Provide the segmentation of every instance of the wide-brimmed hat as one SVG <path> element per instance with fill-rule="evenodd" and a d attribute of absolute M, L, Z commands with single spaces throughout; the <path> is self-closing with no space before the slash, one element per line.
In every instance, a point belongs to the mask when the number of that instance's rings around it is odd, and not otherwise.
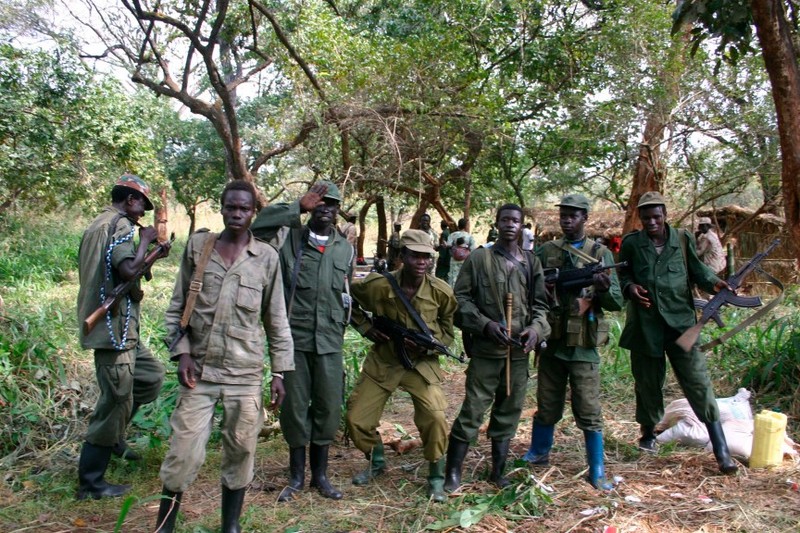
<path fill-rule="evenodd" d="M 144 196 L 145 206 L 145 210 L 153 210 L 154 206 L 149 197 L 150 193 L 150 187 L 138 176 L 131 174 L 124 174 L 119 177 L 114 187 L 124 187 L 135 190 L 142 194 Z"/>
<path fill-rule="evenodd" d="M 561 207 L 570 207 L 584 210 L 588 213 L 590 209 L 590 203 L 587 197 L 581 194 L 569 194 L 562 197 L 559 203 L 555 204 L 556 206 Z"/>
<path fill-rule="evenodd" d="M 667 205 L 663 197 L 659 192 L 655 191 L 648 191 L 641 196 L 637 205 L 637 208 L 648 206 L 659 205 Z"/>
<path fill-rule="evenodd" d="M 426 232 L 421 230 L 409 229 L 402 234 L 400 241 L 401 247 L 405 247 L 412 251 L 431 254 L 431 255 L 435 254 L 435 250 L 431 244 L 431 236 Z"/>

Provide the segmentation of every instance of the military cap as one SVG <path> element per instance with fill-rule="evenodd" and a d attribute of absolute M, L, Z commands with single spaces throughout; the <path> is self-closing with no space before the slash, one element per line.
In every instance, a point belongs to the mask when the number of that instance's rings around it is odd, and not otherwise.
<path fill-rule="evenodd" d="M 641 196 L 637 205 L 637 208 L 648 206 L 663 205 L 667 205 L 663 197 L 659 192 L 655 191 L 648 191 Z"/>
<path fill-rule="evenodd" d="M 319 181 L 320 184 L 327 186 L 327 191 L 323 197 L 341 202 L 342 201 L 339 189 L 337 185 L 332 182 L 327 180 Z"/>
<path fill-rule="evenodd" d="M 144 196 L 145 206 L 145 210 L 153 210 L 154 206 L 149 197 L 150 193 L 150 187 L 139 177 L 135 175 L 126 173 L 119 177 L 114 187 L 126 187 L 137 191 Z"/>
<path fill-rule="evenodd" d="M 698 226 L 699 225 L 711 225 L 712 223 L 711 219 L 708 217 L 699 217 L 697 221 Z"/>
<path fill-rule="evenodd" d="M 431 244 L 431 236 L 426 232 L 421 230 L 409 229 L 402 234 L 400 241 L 401 247 L 405 247 L 412 251 L 416 252 L 427 253 L 433 255 L 435 251 Z"/>
<path fill-rule="evenodd" d="M 584 210 L 588 213 L 590 209 L 590 203 L 587 197 L 581 194 L 569 194 L 562 197 L 559 203 L 554 205 L 561 207 L 570 207 Z"/>

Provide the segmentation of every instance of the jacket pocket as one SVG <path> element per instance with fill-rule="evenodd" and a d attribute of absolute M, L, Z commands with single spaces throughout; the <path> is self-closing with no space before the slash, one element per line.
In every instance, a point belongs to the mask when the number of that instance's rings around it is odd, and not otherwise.
<path fill-rule="evenodd" d="M 226 365 L 236 368 L 257 368 L 263 365 L 264 359 L 264 343 L 260 329 L 254 328 L 245 328 L 232 325 L 228 325 L 226 329 L 226 342 L 225 359 Z"/>
<path fill-rule="evenodd" d="M 239 282 L 236 305 L 241 308 L 251 311 L 259 311 L 261 307 L 261 299 L 262 294 L 261 287 L 257 284 L 250 280 L 240 277 Z"/>

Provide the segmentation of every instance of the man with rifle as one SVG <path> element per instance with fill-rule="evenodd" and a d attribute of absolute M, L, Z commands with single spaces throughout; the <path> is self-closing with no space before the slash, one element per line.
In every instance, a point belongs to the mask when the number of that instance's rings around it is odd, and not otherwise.
<path fill-rule="evenodd" d="M 347 426 L 355 446 L 364 452 L 369 462 L 369 468 L 353 477 L 353 484 L 362 485 L 384 472 L 386 466 L 381 436 L 376 432 L 385 403 L 399 386 L 411 395 L 415 410 L 414 419 L 423 443 L 425 459 L 429 462 L 428 495 L 438 502 L 445 501 L 444 485 L 444 454 L 447 443 L 446 400 L 441 387 L 442 375 L 438 358 L 443 346 L 449 346 L 454 340 L 453 319 L 456 303 L 452 290 L 445 282 L 428 273 L 435 253 L 429 234 L 422 230 L 407 230 L 401 237 L 401 269 L 385 274 L 372 273 L 361 282 L 353 284 L 352 295 L 357 305 L 354 310 L 352 324 L 363 335 L 375 343 L 365 359 L 359 380 L 348 401 Z M 408 336 L 399 338 L 403 328 L 420 331 L 424 338 L 417 343 Z M 381 321 L 389 321 L 400 326 L 379 328 Z M 373 320 L 369 320 L 365 312 L 372 313 Z"/>
<path fill-rule="evenodd" d="M 534 465 L 548 465 L 550 452 L 553 444 L 555 424 L 563 417 L 568 382 L 571 390 L 571 405 L 576 425 L 583 431 L 589 468 L 588 481 L 597 489 L 610 490 L 614 486 L 606 479 L 604 467 L 603 421 L 600 402 L 600 358 L 597 348 L 608 341 L 608 323 L 603 316 L 603 310 L 617 311 L 622 308 L 623 299 L 613 263 L 613 255 L 606 247 L 587 238 L 583 229 L 590 209 L 589 200 L 579 193 L 563 196 L 559 204 L 559 222 L 564 237 L 543 244 L 536 253 L 545 269 L 558 269 L 559 275 L 587 270 L 588 280 L 575 279 L 572 287 L 556 278 L 550 283 L 545 275 L 545 281 L 550 309 L 548 320 L 552 330 L 546 347 L 541 350 L 538 362 L 537 409 L 533 423 L 530 448 L 524 459 Z"/>
<path fill-rule="evenodd" d="M 499 207 L 496 216 L 498 239 L 490 248 L 477 248 L 465 261 L 454 288 L 459 307 L 455 322 L 465 334 L 465 346 L 471 358 L 466 374 L 464 402 L 451 430 L 448 446 L 445 489 L 452 492 L 460 486 L 463 461 L 470 444 L 477 436 L 485 412 L 491 407 L 491 416 L 487 434 L 491 440 L 492 467 L 489 480 L 501 489 L 511 483 L 503 475 L 510 443 L 516 431 L 526 394 L 528 376 L 529 352 L 549 336 L 550 328 L 546 316 L 548 309 L 545 292 L 544 278 L 540 262 L 533 253 L 522 250 L 518 243 L 524 220 L 522 209 L 513 203 Z"/>
<path fill-rule="evenodd" d="M 139 406 L 154 401 L 158 395 L 164 378 L 164 367 L 140 341 L 140 305 L 143 295 L 138 278 L 147 273 L 146 260 L 148 244 L 157 240 L 157 231 L 153 226 L 143 227 L 137 222 L 146 212 L 153 209 L 148 185 L 138 176 L 125 174 L 118 179 L 111 192 L 112 204 L 104 209 L 84 232 L 79 249 L 79 275 L 80 285 L 77 302 L 77 309 L 81 346 L 85 349 L 93 349 L 97 380 L 100 393 L 87 430 L 78 465 L 79 488 L 77 494 L 78 499 L 122 496 L 129 491 L 130 485 L 116 485 L 106 482 L 104 476 L 112 454 L 135 460 L 140 458 L 124 444 L 125 429 Z M 109 309 L 96 327 L 83 329 L 84 322 L 114 291 L 114 287 L 129 281 L 134 281 L 127 294 L 121 295 L 116 306 Z M 154 258 L 166 256 L 169 252 L 170 242 L 159 244 L 163 252 Z M 133 243 L 138 225 L 139 245 Z"/>
<path fill-rule="evenodd" d="M 692 284 L 708 292 L 716 292 L 730 287 L 697 257 L 693 235 L 685 230 L 672 228 L 666 221 L 667 211 L 664 198 L 656 191 L 643 193 L 637 205 L 643 229 L 625 235 L 618 258 L 630 264 L 619 272 L 623 296 L 628 300 L 626 322 L 619 345 L 631 351 L 631 368 L 635 380 L 636 418 L 641 427 L 640 449 L 649 452 L 656 451 L 655 426 L 664 415 L 663 390 L 666 373 L 665 353 L 669 360 L 682 391 L 699 420 L 705 423 L 720 471 L 731 475 L 739 469 L 730 455 L 720 421 L 719 411 L 706 366 L 706 359 L 695 342 L 687 350 L 676 343 L 682 334 L 696 324 L 696 317 L 692 294 Z"/>

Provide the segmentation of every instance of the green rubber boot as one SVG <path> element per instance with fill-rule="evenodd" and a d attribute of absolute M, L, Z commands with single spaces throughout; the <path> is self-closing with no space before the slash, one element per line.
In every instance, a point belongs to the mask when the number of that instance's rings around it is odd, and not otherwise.
<path fill-rule="evenodd" d="M 370 467 L 352 477 L 352 483 L 355 485 L 367 485 L 371 480 L 380 475 L 385 471 L 386 464 L 384 454 L 384 449 L 382 441 L 378 441 L 380 442 L 373 448 L 371 453 L 367 457 L 370 461 Z"/>
<path fill-rule="evenodd" d="M 428 496 L 435 502 L 444 502 L 448 499 L 444 489 L 445 458 L 443 457 L 437 461 L 429 463 L 428 488 Z"/>

